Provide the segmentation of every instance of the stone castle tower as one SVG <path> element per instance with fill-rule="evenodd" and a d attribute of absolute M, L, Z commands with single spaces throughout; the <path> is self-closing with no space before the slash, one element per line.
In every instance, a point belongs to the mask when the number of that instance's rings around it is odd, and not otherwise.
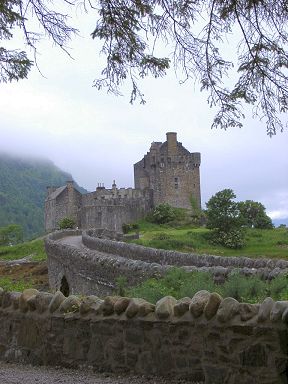
<path fill-rule="evenodd" d="M 191 153 L 178 142 L 176 133 L 169 132 L 165 143 L 153 142 L 149 151 L 142 160 L 134 164 L 135 189 L 129 188 L 117 188 L 114 181 L 111 189 L 107 189 L 102 185 L 97 187 L 95 191 L 83 195 L 74 187 L 73 182 L 68 181 L 66 185 L 61 187 L 48 187 L 45 205 L 45 230 L 49 232 L 57 229 L 61 220 L 65 217 L 72 218 L 78 227 L 83 229 L 94 228 L 104 228 L 121 231 L 123 223 L 130 223 L 142 218 L 156 206 L 162 203 L 168 203 L 175 207 L 191 209 L 191 197 L 199 208 L 201 207 L 199 165 L 200 167 L 200 153 Z"/>
<path fill-rule="evenodd" d="M 177 141 L 177 133 L 173 132 L 166 133 L 167 139 L 164 143 L 160 142 L 154 142 L 151 144 L 150 151 L 146 154 L 142 160 L 134 164 L 134 174 L 135 188 L 142 190 L 147 188 L 153 190 L 153 202 L 155 206 L 162 203 L 167 203 L 175 207 L 191 209 L 191 198 L 195 201 L 198 207 L 201 208 L 200 177 L 200 168 L 201 158 L 200 153 L 191 153 Z"/>

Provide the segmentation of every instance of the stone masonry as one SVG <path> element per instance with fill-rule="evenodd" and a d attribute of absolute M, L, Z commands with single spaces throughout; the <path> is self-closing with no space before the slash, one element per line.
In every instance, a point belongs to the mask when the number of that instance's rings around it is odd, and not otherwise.
<path fill-rule="evenodd" d="M 79 294 L 95 294 L 102 297 L 114 293 L 116 286 L 117 277 L 122 276 L 126 278 L 128 285 L 132 286 L 153 277 L 163 276 L 169 269 L 175 266 L 183 268 L 187 271 L 199 271 L 210 272 L 213 276 L 214 281 L 221 283 L 236 269 L 242 274 L 246 276 L 256 275 L 264 279 L 270 280 L 279 275 L 288 273 L 288 261 L 272 259 L 252 259 L 245 257 L 224 257 L 209 255 L 190 254 L 173 251 L 150 248 L 123 242 L 117 233 L 101 229 L 96 229 L 85 231 L 56 231 L 45 238 L 45 247 L 48 258 L 49 285 L 52 290 L 63 290 L 64 285 L 66 293 Z M 70 238 L 79 240 L 78 245 L 72 242 Z"/>
<path fill-rule="evenodd" d="M 216 293 L 201 290 L 191 298 L 176 299 L 170 296 L 161 299 L 154 305 L 142 299 L 112 296 L 101 299 L 95 295 L 79 297 L 71 295 L 66 298 L 59 290 L 55 294 L 29 289 L 22 292 L 5 292 L 0 287 L 0 359 L 5 361 L 70 367 L 85 367 L 106 372 L 135 373 L 148 376 L 163 376 L 189 380 L 190 383 L 221 384 L 287 384 L 288 360 L 287 341 L 288 301 L 275 302 L 269 297 L 260 304 L 252 304 L 240 303 L 232 298 L 223 298 Z"/>
<path fill-rule="evenodd" d="M 177 134 L 173 132 L 167 132 L 167 142 L 153 142 L 149 151 L 142 160 L 134 164 L 134 170 L 135 188 L 143 189 L 148 188 L 153 190 L 153 201 L 155 206 L 162 203 L 168 203 L 174 207 L 191 209 L 191 198 L 193 198 L 199 209 L 201 206 L 200 181 L 200 173 L 199 169 L 201 161 L 200 153 L 190 153 L 181 143 L 177 141 Z"/>
<path fill-rule="evenodd" d="M 201 208 L 200 179 L 200 153 L 191 153 L 178 142 L 176 133 L 170 132 L 167 135 L 167 141 L 163 143 L 153 142 L 149 151 L 142 160 L 134 165 L 135 188 L 117 188 L 114 180 L 111 189 L 107 189 L 102 185 L 98 184 L 96 191 L 83 195 L 73 186 L 73 182 L 68 181 L 66 186 L 58 187 L 48 187 L 45 203 L 45 232 L 51 232 L 59 227 L 59 221 L 66 217 L 74 219 L 77 227 L 84 229 L 95 228 L 105 228 L 121 232 L 123 223 L 130 223 L 144 217 L 154 207 L 161 203 L 168 203 L 175 207 L 191 209 L 191 198 L 197 207 Z"/>

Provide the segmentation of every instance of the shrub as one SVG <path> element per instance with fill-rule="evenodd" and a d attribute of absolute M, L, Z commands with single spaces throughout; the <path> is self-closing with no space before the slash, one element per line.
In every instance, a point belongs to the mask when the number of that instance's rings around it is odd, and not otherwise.
<path fill-rule="evenodd" d="M 160 224 L 164 224 L 169 222 L 175 219 L 177 215 L 176 213 L 176 209 L 166 203 L 164 203 L 157 206 L 148 217 L 148 221 L 149 220 L 154 223 Z"/>
<path fill-rule="evenodd" d="M 76 224 L 76 222 L 71 218 L 66 217 L 61 220 L 60 220 L 58 224 L 60 229 L 71 229 L 75 228 Z"/>
<path fill-rule="evenodd" d="M 268 287 L 267 294 L 267 295 L 271 296 L 275 300 L 287 300 L 288 298 L 288 280 L 287 275 L 281 275 L 271 280 L 271 281 Z"/>
<path fill-rule="evenodd" d="M 243 230 L 239 229 L 235 229 L 228 232 L 218 230 L 214 230 L 210 232 L 207 236 L 212 244 L 218 244 L 223 246 L 227 248 L 235 249 L 239 249 L 244 247 L 245 243 L 244 234 Z"/>
<path fill-rule="evenodd" d="M 245 277 L 247 276 L 242 275 L 236 270 L 235 272 L 230 274 L 230 275 L 223 285 L 218 286 L 217 292 L 224 297 L 232 297 L 241 302 L 245 302 L 256 303 L 262 301 L 267 295 L 267 289 L 268 285 L 257 276 Z"/>
<path fill-rule="evenodd" d="M 122 230 L 124 234 L 126 234 L 132 231 L 139 231 L 139 225 L 136 223 L 129 224 L 123 223 L 122 226 Z"/>
<path fill-rule="evenodd" d="M 128 284 L 127 278 L 124 276 L 118 276 L 120 277 L 116 278 L 116 291 L 117 295 L 122 296 L 126 295 L 125 294 L 126 289 Z"/>

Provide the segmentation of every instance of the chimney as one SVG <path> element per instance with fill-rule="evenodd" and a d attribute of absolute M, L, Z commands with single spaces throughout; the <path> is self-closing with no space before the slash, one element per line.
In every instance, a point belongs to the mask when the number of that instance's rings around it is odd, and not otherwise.
<path fill-rule="evenodd" d="M 176 155 L 177 153 L 177 133 L 175 132 L 170 132 L 166 133 L 166 134 L 168 146 L 168 155 Z"/>
<path fill-rule="evenodd" d="M 66 180 L 66 185 L 68 189 L 73 189 L 74 187 L 73 183 L 74 184 L 73 180 L 68 180 L 67 182 Z"/>

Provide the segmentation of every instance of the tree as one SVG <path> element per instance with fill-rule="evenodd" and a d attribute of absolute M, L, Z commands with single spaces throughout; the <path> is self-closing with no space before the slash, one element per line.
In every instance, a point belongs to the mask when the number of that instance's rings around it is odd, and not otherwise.
<path fill-rule="evenodd" d="M 0 245 L 16 244 L 23 241 L 23 230 L 21 226 L 19 225 L 14 224 L 10 224 L 9 226 L 3 227 L 0 228 Z"/>
<path fill-rule="evenodd" d="M 75 228 L 76 224 L 75 220 L 71 218 L 67 217 L 66 217 L 61 220 L 60 220 L 58 224 L 59 224 L 59 228 L 62 229 L 71 229 Z"/>
<path fill-rule="evenodd" d="M 95 80 L 94 86 L 100 89 L 104 87 L 110 92 L 120 94 L 121 86 L 126 79 L 130 79 L 132 88 L 130 102 L 134 101 L 138 98 L 144 103 L 144 96 L 139 86 L 139 79 L 151 75 L 157 78 L 165 75 L 171 64 L 183 82 L 190 80 L 199 80 L 201 90 L 208 91 L 208 105 L 219 107 L 212 126 L 223 128 L 242 126 L 243 104 L 251 105 L 254 116 L 266 120 L 267 132 L 270 136 L 283 129 L 281 114 L 288 111 L 288 78 L 287 74 L 288 62 L 288 33 L 287 28 L 288 11 L 287 0 L 176 0 L 62 0 L 56 4 L 82 5 L 85 10 L 98 10 L 99 17 L 91 38 L 103 40 L 102 52 L 106 57 L 106 65 L 102 72 L 102 77 Z M 0 38 L 12 39 L 11 29 L 17 26 L 21 28 L 27 44 L 35 50 L 35 41 L 40 37 L 39 33 L 30 32 L 27 26 L 27 19 L 32 16 L 36 18 L 45 34 L 52 38 L 54 43 L 64 49 L 66 42 L 76 30 L 67 25 L 67 15 L 53 10 L 56 0 L 3 0 L 0 6 Z M 11 51 L 0 48 L 1 81 L 17 80 L 26 77 L 33 63 L 23 51 Z M 231 60 L 227 55 L 231 50 L 235 50 L 235 59 Z M 229 74 L 236 79 L 234 85 L 229 84 Z M 233 44 L 235 37 L 238 41 Z"/>
<path fill-rule="evenodd" d="M 159 224 L 163 224 L 171 222 L 172 220 L 176 219 L 179 214 L 178 210 L 167 203 L 163 203 L 161 204 L 160 204 L 156 207 L 154 209 L 148 216 L 148 220 L 154 223 Z"/>
<path fill-rule="evenodd" d="M 206 212 L 207 220 L 207 227 L 211 229 L 216 229 L 227 233 L 228 232 L 233 229 L 238 228 L 242 225 L 239 219 L 239 210 L 237 202 L 233 201 L 236 197 L 232 189 L 225 189 L 218 192 L 213 196 L 209 200 L 206 204 L 207 208 Z"/>
<path fill-rule="evenodd" d="M 272 221 L 270 217 L 266 214 L 264 205 L 259 202 L 257 202 L 250 200 L 246 200 L 246 201 L 238 203 L 240 214 L 240 218 L 243 224 L 248 227 L 253 228 L 251 227 L 262 229 L 272 229 L 273 227 Z"/>
<path fill-rule="evenodd" d="M 228 248 L 242 248 L 244 245 L 244 234 L 241 228 L 240 214 L 237 202 L 233 201 L 236 197 L 232 189 L 225 189 L 213 195 L 206 204 L 207 208 L 206 212 L 207 220 L 207 227 L 211 229 L 210 240 L 213 243 L 222 245 Z"/>
<path fill-rule="evenodd" d="M 254 115 L 266 120 L 267 132 L 270 136 L 275 134 L 278 129 L 283 130 L 281 114 L 287 112 L 288 106 L 288 53 L 287 49 L 288 37 L 287 28 L 288 10 L 287 1 L 243 0 L 180 0 L 176 1 L 166 0 L 103 0 L 94 2 L 100 15 L 91 37 L 103 40 L 102 50 L 108 61 L 102 72 L 103 77 L 95 81 L 94 85 L 98 88 L 106 87 L 108 91 L 119 95 L 122 82 L 129 77 L 132 85 L 131 102 L 138 98 L 145 103 L 143 95 L 138 85 L 138 79 L 151 75 L 155 77 L 164 76 L 172 61 L 175 71 L 182 75 L 182 82 L 191 79 L 197 79 L 201 85 L 201 89 L 209 92 L 208 100 L 209 106 L 218 106 L 219 110 L 214 119 L 213 126 L 226 129 L 232 126 L 242 127 L 241 119 L 244 117 L 242 107 L 244 102 L 252 106 Z M 233 48 L 231 42 L 235 36 L 240 36 L 236 45 L 236 58 L 232 61 L 226 56 Z M 236 75 L 235 85 L 230 88 L 224 81 L 228 74 Z M 172 52 L 170 57 L 163 52 L 163 46 Z"/>
<path fill-rule="evenodd" d="M 55 2 L 59 7 L 59 3 L 66 4 L 71 6 L 76 3 L 74 0 L 70 1 L 66 0 L 57 1 L 49 0 L 2 0 L 0 3 L 0 36 L 1 40 L 8 40 L 12 39 L 14 30 L 17 28 L 21 30 L 26 45 L 31 48 L 34 53 L 34 60 L 37 64 L 36 57 L 36 46 L 38 41 L 45 35 L 52 39 L 53 43 L 67 52 L 65 47 L 72 34 L 77 33 L 76 29 L 67 25 L 68 15 L 55 11 Z M 0 82 L 5 82 L 22 79 L 27 77 L 30 70 L 33 65 L 33 61 L 29 59 L 26 52 L 22 50 L 9 49 L 2 46 L 0 49 Z M 39 27 L 37 30 L 31 30 L 31 19 L 35 19 Z"/>

